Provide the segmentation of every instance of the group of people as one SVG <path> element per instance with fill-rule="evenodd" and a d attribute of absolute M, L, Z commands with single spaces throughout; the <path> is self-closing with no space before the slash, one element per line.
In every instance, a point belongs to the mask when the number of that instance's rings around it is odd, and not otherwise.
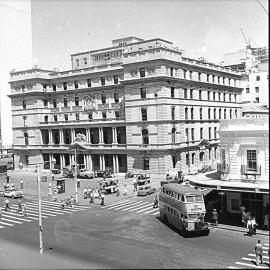
<path fill-rule="evenodd" d="M 20 198 L 18 201 L 17 208 L 16 212 L 21 212 L 24 216 L 28 216 L 28 213 L 26 208 L 26 204 L 21 202 Z M 11 209 L 9 204 L 9 200 L 7 198 L 4 202 L 4 211 L 11 211 Z M 0 220 L 2 217 L 2 209 L 0 206 Z"/>
<path fill-rule="evenodd" d="M 94 204 L 96 198 L 100 199 L 101 201 L 100 205 L 104 205 L 105 203 L 105 194 L 104 190 L 95 188 L 92 189 L 91 187 L 85 187 L 83 193 L 84 191 L 84 199 L 90 199 L 89 202 L 89 204 Z"/>
<path fill-rule="evenodd" d="M 61 201 L 61 209 L 64 209 L 66 207 L 71 209 L 75 207 L 76 201 L 73 196 L 71 196 L 66 199 L 62 198 Z"/>
<path fill-rule="evenodd" d="M 15 186 L 14 182 L 8 183 L 10 182 L 4 182 L 3 184 L 4 190 L 11 188 L 15 188 Z"/>

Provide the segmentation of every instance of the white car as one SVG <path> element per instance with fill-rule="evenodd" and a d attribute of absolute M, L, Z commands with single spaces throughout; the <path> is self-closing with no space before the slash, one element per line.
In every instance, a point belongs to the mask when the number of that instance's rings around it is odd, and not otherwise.
<path fill-rule="evenodd" d="M 2 192 L 2 196 L 6 197 L 15 198 L 22 198 L 23 196 L 23 191 L 13 188 L 14 189 L 7 189 Z"/>
<path fill-rule="evenodd" d="M 79 173 L 79 177 L 84 178 L 89 178 L 87 179 L 94 178 L 95 176 L 94 172 L 86 170 L 87 169 L 81 169 Z"/>

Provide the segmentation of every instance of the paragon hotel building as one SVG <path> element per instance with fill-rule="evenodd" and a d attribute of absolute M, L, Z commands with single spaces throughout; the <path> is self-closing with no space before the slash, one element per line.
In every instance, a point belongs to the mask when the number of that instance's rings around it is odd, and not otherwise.
<path fill-rule="evenodd" d="M 90 171 L 111 168 L 116 172 L 147 172 L 164 174 L 170 169 L 186 170 L 192 166 L 197 166 L 202 162 L 219 158 L 219 138 L 218 133 L 220 119 L 234 119 L 240 117 L 240 100 L 242 89 L 240 85 L 240 73 L 214 64 L 184 57 L 182 51 L 173 46 L 172 42 L 158 38 L 149 40 L 131 37 L 112 40 L 112 47 L 79 53 L 71 55 L 72 70 L 63 71 L 44 70 L 36 67 L 30 70 L 12 71 L 10 75 L 12 109 L 15 167 L 20 161 L 25 165 L 55 159 L 58 167 L 62 168 L 74 163 L 74 151 L 68 150 L 79 133 L 85 135 L 86 140 L 80 143 L 83 150 L 78 153 L 77 162 L 86 166 Z"/>

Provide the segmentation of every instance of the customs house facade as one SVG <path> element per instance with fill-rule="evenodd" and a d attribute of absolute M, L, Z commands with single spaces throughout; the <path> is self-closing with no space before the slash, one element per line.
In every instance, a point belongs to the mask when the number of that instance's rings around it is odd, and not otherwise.
<path fill-rule="evenodd" d="M 31 70 L 11 71 L 10 76 L 12 111 L 15 166 L 20 162 L 28 164 L 56 159 L 56 163 L 59 168 L 74 164 L 74 152 L 67 150 L 76 138 L 84 134 L 83 150 L 78 155 L 77 162 L 84 165 L 90 170 L 102 170 L 110 168 L 117 172 L 150 172 L 154 174 L 163 174 L 170 169 L 185 170 L 209 160 L 214 160 L 219 157 L 219 139 L 218 132 L 220 119 L 235 119 L 240 117 L 241 97 L 240 73 L 214 64 L 185 57 L 182 51 L 173 46 L 172 42 L 158 38 L 147 40 L 133 37 L 112 40 L 112 47 L 79 53 L 71 55 L 72 69 L 66 71 L 44 70 L 34 66 Z"/>

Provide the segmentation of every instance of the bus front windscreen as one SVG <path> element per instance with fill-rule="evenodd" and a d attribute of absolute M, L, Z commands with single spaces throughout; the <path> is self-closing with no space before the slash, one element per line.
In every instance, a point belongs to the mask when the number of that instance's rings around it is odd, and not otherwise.
<path fill-rule="evenodd" d="M 186 196 L 186 202 L 194 202 L 194 196 Z"/>
<path fill-rule="evenodd" d="M 195 197 L 195 201 L 198 202 L 203 202 L 203 196 L 199 195 L 198 195 L 196 196 Z"/>

